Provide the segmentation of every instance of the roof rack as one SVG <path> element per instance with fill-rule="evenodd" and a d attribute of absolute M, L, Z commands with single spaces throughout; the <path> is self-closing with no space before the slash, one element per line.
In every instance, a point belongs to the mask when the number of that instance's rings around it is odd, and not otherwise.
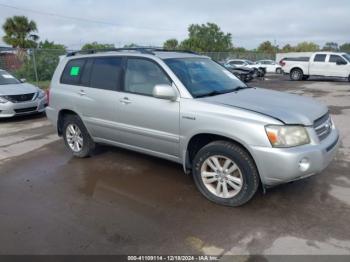
<path fill-rule="evenodd" d="M 152 51 L 157 52 L 178 52 L 185 53 L 194 54 L 198 55 L 198 53 L 194 52 L 195 51 L 185 50 L 178 50 L 174 49 L 176 50 L 171 49 L 155 48 L 153 49 L 152 50 Z"/>
<path fill-rule="evenodd" d="M 93 54 L 103 52 L 117 52 L 126 51 L 130 51 L 141 52 L 139 53 L 154 55 L 154 53 L 150 51 L 154 49 L 153 48 L 139 47 L 135 48 L 117 48 L 99 49 L 94 49 L 75 51 L 67 53 L 66 57 L 74 56 L 78 54 Z"/>
<path fill-rule="evenodd" d="M 160 48 L 152 47 L 138 47 L 134 48 L 117 48 L 99 49 L 95 49 L 85 50 L 75 51 L 67 53 L 66 57 L 74 56 L 78 54 L 93 54 L 103 52 L 113 52 L 132 51 L 139 52 L 143 54 L 155 55 L 154 51 L 155 52 L 180 52 L 184 53 L 197 54 L 197 53 L 191 51 L 183 50 L 172 50 Z"/>

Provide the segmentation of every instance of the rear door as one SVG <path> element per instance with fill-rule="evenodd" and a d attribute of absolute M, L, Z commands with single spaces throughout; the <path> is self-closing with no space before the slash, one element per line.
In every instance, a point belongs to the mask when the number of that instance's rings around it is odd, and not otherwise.
<path fill-rule="evenodd" d="M 179 113 L 180 115 L 179 101 L 173 101 L 156 98 L 152 95 L 154 86 L 158 84 L 165 84 L 172 85 L 172 81 L 159 65 L 154 61 L 150 59 L 134 57 L 128 57 L 126 65 L 124 88 L 121 99 L 117 102 L 119 103 L 121 140 L 127 145 L 177 157 L 179 156 Z"/>
<path fill-rule="evenodd" d="M 348 77 L 349 75 L 349 66 L 347 61 L 339 55 L 330 55 L 328 60 L 329 70 L 330 76 L 337 77 Z"/>
<path fill-rule="evenodd" d="M 82 118 L 90 133 L 94 137 L 109 140 L 117 140 L 119 136 L 116 126 L 118 120 L 117 107 L 117 102 L 120 98 L 120 91 L 123 72 L 123 57 L 119 56 L 113 57 L 109 56 L 97 57 L 88 59 L 82 71 L 81 80 L 81 85 L 77 91 L 79 98 L 76 106 L 81 112 Z"/>
<path fill-rule="evenodd" d="M 309 64 L 309 75 L 313 75 L 328 76 L 330 75 L 328 66 L 330 65 L 326 62 L 327 54 L 316 54 L 313 59 Z"/>

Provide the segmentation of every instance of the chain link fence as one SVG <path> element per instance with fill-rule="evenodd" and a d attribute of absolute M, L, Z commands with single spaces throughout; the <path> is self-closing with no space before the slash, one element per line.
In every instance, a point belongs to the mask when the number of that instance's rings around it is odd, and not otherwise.
<path fill-rule="evenodd" d="M 25 79 L 29 82 L 39 86 L 44 89 L 48 88 L 50 82 L 53 74 L 57 65 L 59 61 L 59 57 L 66 54 L 66 50 L 46 49 L 22 49 L 4 48 L 0 48 L 0 69 L 6 70 L 20 79 Z"/>
<path fill-rule="evenodd" d="M 0 46 L 0 69 L 6 70 L 14 75 L 19 79 L 23 79 L 44 89 L 48 88 L 55 69 L 59 62 L 60 56 L 64 55 L 69 51 L 61 49 L 27 49 L 1 48 Z M 253 52 L 209 52 L 201 54 L 211 57 L 214 61 L 223 61 L 230 58 L 247 59 L 254 61 L 264 59 L 275 59 L 274 54 L 269 54 Z"/>
<path fill-rule="evenodd" d="M 271 60 L 275 60 L 275 55 L 270 53 L 263 53 L 251 51 L 247 51 L 243 52 L 205 52 L 200 54 L 211 57 L 214 60 L 218 62 L 227 60 L 228 59 L 245 59 L 253 61 L 263 60 L 266 59 Z"/>

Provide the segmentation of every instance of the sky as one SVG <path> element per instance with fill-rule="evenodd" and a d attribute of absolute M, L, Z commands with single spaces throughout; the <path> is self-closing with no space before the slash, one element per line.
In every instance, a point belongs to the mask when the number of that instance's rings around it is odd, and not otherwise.
<path fill-rule="evenodd" d="M 339 43 L 350 42 L 350 0 L 271 0 L 158 0 L 0 0 L 0 26 L 4 23 L 5 19 L 14 15 L 24 15 L 37 23 L 40 39 L 52 41 L 65 45 L 70 49 L 78 49 L 85 43 L 95 41 L 114 44 L 118 47 L 132 43 L 143 45 L 161 46 L 164 41 L 170 38 L 175 38 L 181 41 L 187 37 L 187 29 L 190 24 L 199 24 L 210 22 L 218 24 L 224 32 L 231 33 L 234 47 L 240 46 L 250 49 L 256 48 L 262 42 L 268 40 L 281 46 L 289 43 L 293 45 L 302 41 L 313 41 L 322 46 L 325 42 L 334 41 Z M 1 27 L 0 36 L 5 35 Z M 1 36 L 0 45 L 4 45 Z"/>

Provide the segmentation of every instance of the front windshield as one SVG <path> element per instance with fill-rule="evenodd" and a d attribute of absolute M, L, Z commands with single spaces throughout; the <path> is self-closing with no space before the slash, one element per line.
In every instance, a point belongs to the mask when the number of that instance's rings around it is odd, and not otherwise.
<path fill-rule="evenodd" d="M 343 56 L 349 63 L 350 61 L 350 55 L 348 54 L 343 54 Z"/>
<path fill-rule="evenodd" d="M 245 60 L 246 63 L 250 65 L 254 65 L 255 63 L 249 60 Z"/>
<path fill-rule="evenodd" d="M 0 85 L 17 84 L 22 83 L 18 80 L 13 76 L 7 72 L 2 70 L 0 70 Z"/>
<path fill-rule="evenodd" d="M 207 58 L 173 58 L 171 59 L 164 59 L 165 62 L 176 75 L 188 90 L 193 97 L 202 97 L 208 95 L 224 93 L 235 91 L 238 88 L 247 86 L 244 84 L 229 71 L 220 65 Z"/>

